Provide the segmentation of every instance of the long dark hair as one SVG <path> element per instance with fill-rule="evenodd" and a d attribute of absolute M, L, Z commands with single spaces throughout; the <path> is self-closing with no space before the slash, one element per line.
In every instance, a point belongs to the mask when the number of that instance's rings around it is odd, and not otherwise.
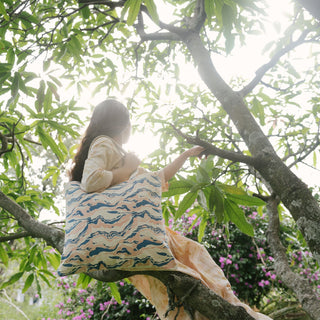
<path fill-rule="evenodd" d="M 90 146 L 92 142 L 97 136 L 104 135 L 112 138 L 120 134 L 130 122 L 129 117 L 129 113 L 126 107 L 121 103 L 113 99 L 108 99 L 97 105 L 94 110 L 89 124 L 76 154 L 73 160 L 73 165 L 70 174 L 70 181 L 81 181 L 82 177 L 85 160 L 87 159 Z"/>

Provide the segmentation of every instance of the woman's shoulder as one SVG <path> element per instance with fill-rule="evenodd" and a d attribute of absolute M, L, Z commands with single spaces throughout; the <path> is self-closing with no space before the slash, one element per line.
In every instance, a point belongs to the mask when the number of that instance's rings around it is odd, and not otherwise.
<path fill-rule="evenodd" d="M 91 143 L 91 149 L 94 146 L 101 146 L 116 147 L 115 142 L 111 137 L 104 135 L 100 135 L 93 139 L 93 141 Z"/>
<path fill-rule="evenodd" d="M 116 150 L 120 152 L 121 154 L 124 152 L 122 148 L 118 144 L 115 140 L 108 136 L 104 135 L 100 135 L 93 139 L 93 140 L 91 143 L 90 149 L 95 148 L 106 148 L 110 150 Z"/>

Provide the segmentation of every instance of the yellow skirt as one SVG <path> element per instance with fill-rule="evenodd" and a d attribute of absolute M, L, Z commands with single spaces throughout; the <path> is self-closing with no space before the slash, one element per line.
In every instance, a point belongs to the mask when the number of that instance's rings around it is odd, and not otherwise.
<path fill-rule="evenodd" d="M 220 267 L 216 264 L 207 251 L 202 245 L 177 233 L 166 227 L 166 231 L 168 239 L 168 243 L 171 250 L 176 261 L 177 267 L 176 271 L 182 272 L 202 281 L 202 283 L 231 304 L 244 307 L 251 316 L 258 320 L 272 320 L 269 317 L 254 311 L 247 305 L 241 302 L 234 294 L 229 283 Z M 168 299 L 167 290 L 164 284 L 159 280 L 150 276 L 140 275 L 136 275 L 129 278 L 132 283 L 155 307 L 159 316 L 162 319 L 171 320 L 175 319 L 176 311 L 171 311 L 166 319 L 164 315 L 168 308 Z M 186 312 L 182 308 L 179 313 L 178 320 L 189 320 L 190 318 Z M 207 318 L 197 312 L 195 315 L 195 320 L 207 320 Z"/>

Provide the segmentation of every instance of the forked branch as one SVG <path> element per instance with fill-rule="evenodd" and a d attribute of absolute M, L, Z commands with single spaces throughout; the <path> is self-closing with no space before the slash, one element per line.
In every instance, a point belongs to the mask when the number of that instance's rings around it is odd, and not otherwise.
<path fill-rule="evenodd" d="M 277 64 L 281 57 L 298 46 L 305 42 L 306 37 L 310 31 L 311 30 L 305 30 L 296 41 L 291 41 L 288 45 L 276 52 L 269 62 L 260 67 L 256 72 L 256 75 L 249 84 L 248 84 L 241 90 L 239 92 L 243 97 L 249 94 L 259 83 L 266 73 L 267 72 L 273 67 Z"/>

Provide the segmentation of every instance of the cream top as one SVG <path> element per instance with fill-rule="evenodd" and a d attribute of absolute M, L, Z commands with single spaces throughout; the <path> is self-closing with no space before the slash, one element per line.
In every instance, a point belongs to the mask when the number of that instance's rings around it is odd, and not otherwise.
<path fill-rule="evenodd" d="M 103 190 L 107 188 L 111 185 L 113 178 L 112 170 L 118 168 L 122 165 L 122 160 L 126 153 L 116 141 L 111 138 L 107 136 L 98 136 L 92 141 L 88 154 L 88 156 L 85 162 L 81 184 L 81 189 L 88 193 L 93 192 L 98 192 Z"/>

